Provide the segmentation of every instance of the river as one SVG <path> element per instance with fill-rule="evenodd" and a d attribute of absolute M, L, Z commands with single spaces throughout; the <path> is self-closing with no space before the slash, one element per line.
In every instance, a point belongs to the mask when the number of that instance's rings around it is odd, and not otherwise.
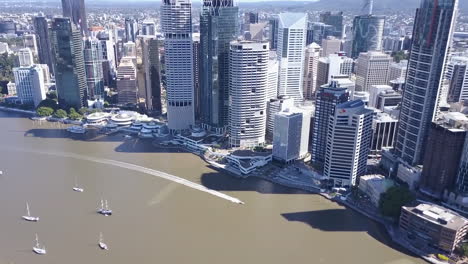
<path fill-rule="evenodd" d="M 157 150 L 149 142 L 135 139 L 125 140 L 122 135 L 106 136 L 93 133 L 70 136 L 60 124 L 33 121 L 15 114 L 0 111 L 0 169 L 4 172 L 0 177 L 0 263 L 80 264 L 85 263 L 115 264 L 124 263 L 224 263 L 267 263 L 272 264 L 297 263 L 404 264 L 425 262 L 400 250 L 392 243 L 382 227 L 357 213 L 318 196 L 283 187 L 258 179 L 238 179 L 216 171 L 194 154 Z M 107 199 L 114 215 L 106 217 L 95 213 L 101 199 Z M 31 252 L 36 232 L 48 255 L 39 256 Z M 40 222 L 34 223 L 22 221 L 21 216 L 26 214 L 25 202 L 30 204 L 31 214 L 40 217 Z M 100 231 L 110 251 L 101 251 L 97 246 Z M 85 189 L 83 193 L 72 192 L 75 181 Z M 244 205 L 235 203 L 236 199 L 243 201 Z"/>

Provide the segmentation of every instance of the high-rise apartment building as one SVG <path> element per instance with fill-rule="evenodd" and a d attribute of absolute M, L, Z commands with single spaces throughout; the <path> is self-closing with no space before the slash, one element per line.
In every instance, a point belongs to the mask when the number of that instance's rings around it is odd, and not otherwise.
<path fill-rule="evenodd" d="M 154 21 L 145 21 L 142 23 L 142 27 L 141 34 L 147 36 L 155 36 L 156 34 L 156 25 Z"/>
<path fill-rule="evenodd" d="M 192 31 L 191 0 L 163 0 L 161 10 L 161 20 L 162 30 L 165 37 L 164 44 L 165 52 L 164 56 L 165 60 L 166 83 L 167 95 L 167 110 L 168 126 L 170 130 L 185 130 L 190 128 L 195 124 L 194 103 L 193 54 Z"/>
<path fill-rule="evenodd" d="M 85 0 L 62 0 L 62 6 L 63 16 L 66 17 L 71 18 L 72 23 L 76 25 L 79 29 L 82 35 L 88 35 L 87 14 L 86 16 Z"/>
<path fill-rule="evenodd" d="M 136 105 L 138 102 L 138 95 L 137 72 L 136 67 L 134 63 L 134 58 L 124 57 L 121 61 L 118 67 L 117 72 L 117 81 L 118 103 L 121 105 L 125 105 L 129 104 Z"/>
<path fill-rule="evenodd" d="M 336 106 L 336 110 L 329 120 L 329 126 L 326 151 L 324 171 L 324 175 L 331 180 L 333 180 L 334 186 L 354 186 L 358 185 L 360 176 L 365 175 L 367 168 L 367 160 L 370 149 L 372 136 L 372 129 L 373 111 L 365 108 L 364 102 L 360 100 L 354 100 Z"/>
<path fill-rule="evenodd" d="M 353 23 L 353 33 L 352 31 L 353 38 L 351 58 L 357 58 L 361 52 L 377 51 L 381 51 L 383 42 L 383 34 L 385 22 L 385 16 L 367 15 L 361 15 L 355 17 Z"/>
<path fill-rule="evenodd" d="M 391 83 L 389 82 L 399 79 L 405 79 L 406 77 L 407 69 L 408 65 L 408 61 L 407 60 L 403 60 L 399 62 L 398 63 L 394 62 L 390 64 L 389 69 L 387 81 L 389 85 Z"/>
<path fill-rule="evenodd" d="M 233 147 L 251 147 L 256 146 L 265 142 L 266 123 L 266 95 L 268 80 L 269 42 L 232 41 L 230 51 L 230 62 L 229 67 L 230 71 L 229 86 L 230 97 L 229 118 L 229 125 L 230 145 Z"/>
<path fill-rule="evenodd" d="M 25 48 L 29 48 L 34 55 L 38 55 L 38 51 L 37 44 L 36 35 L 34 34 L 24 34 L 23 37 L 24 46 Z"/>
<path fill-rule="evenodd" d="M 277 50 L 278 43 L 279 25 L 279 19 L 278 17 L 274 17 L 269 20 L 269 31 L 270 49 L 273 50 Z"/>
<path fill-rule="evenodd" d="M 356 91 L 368 92 L 372 85 L 386 85 L 388 76 L 389 68 L 390 65 L 393 60 L 390 55 L 385 54 L 381 52 L 372 51 L 370 52 L 361 53 L 358 58 L 356 64 Z"/>
<path fill-rule="evenodd" d="M 28 66 L 23 66 L 18 68 L 14 68 L 13 72 L 15 80 L 16 88 L 17 95 L 23 104 L 29 104 L 34 105 L 34 108 L 38 106 L 40 102 L 46 98 L 46 93 L 44 77 L 43 69 L 35 65 L 30 65 Z"/>
<path fill-rule="evenodd" d="M 51 41 L 54 57 L 54 64 L 56 84 L 59 105 L 68 106 L 78 109 L 87 105 L 87 89 L 85 68 L 84 61 L 84 56 L 81 31 L 72 22 L 70 18 L 56 18 L 52 21 L 51 32 Z"/>
<path fill-rule="evenodd" d="M 237 38 L 239 25 L 238 18 L 238 7 L 234 5 L 234 1 L 230 0 L 203 0 L 202 12 L 200 18 L 200 23 L 201 69 L 200 73 L 201 87 L 201 100 L 203 101 L 201 115 L 204 126 L 218 130 L 225 128 L 228 124 L 229 100 L 229 54 L 230 42 Z"/>
<path fill-rule="evenodd" d="M 449 81 L 448 102 L 463 102 L 468 100 L 468 57 L 463 57 L 455 56 L 451 57 L 447 64 L 447 78 Z"/>
<path fill-rule="evenodd" d="M 328 25 L 333 26 L 333 36 L 340 39 L 343 37 L 343 31 L 344 27 L 343 20 L 343 12 L 331 13 L 333 12 L 326 12 L 320 14 L 320 22 L 324 23 Z"/>
<path fill-rule="evenodd" d="M 437 115 L 439 102 L 441 96 L 443 73 L 453 34 L 458 6 L 458 0 L 445 0 L 441 1 L 423 0 L 416 12 L 411 49 L 408 67 L 408 72 L 403 97 L 397 141 L 395 149 L 398 156 L 404 161 L 411 165 L 418 165 L 422 163 L 427 143 L 428 134 L 431 123 Z"/>
<path fill-rule="evenodd" d="M 102 62 L 103 58 L 102 46 L 99 40 L 95 38 L 87 38 L 84 43 L 84 60 L 86 75 L 87 87 L 87 91 L 88 99 L 94 100 L 99 99 L 104 100 L 104 85 L 103 66 Z"/>
<path fill-rule="evenodd" d="M 39 17 L 34 17 L 34 26 L 36 37 L 38 48 L 38 55 L 39 63 L 43 64 L 47 64 L 49 68 L 52 73 L 54 72 L 53 64 L 53 60 L 51 46 L 49 27 L 48 22 L 46 18 L 42 16 L 37 16 Z"/>
<path fill-rule="evenodd" d="M 194 85 L 194 103 L 195 119 L 198 123 L 201 119 L 202 104 L 201 97 L 201 52 L 200 33 L 193 33 L 192 39 L 193 41 L 193 63 Z"/>
<path fill-rule="evenodd" d="M 268 66 L 268 82 L 266 95 L 266 99 L 267 103 L 270 99 L 276 99 L 278 95 L 279 65 L 279 63 L 277 59 L 275 51 L 271 51 Z"/>
<path fill-rule="evenodd" d="M 339 76 L 344 75 L 351 77 L 353 70 L 354 64 L 354 60 L 345 56 L 341 56 L 337 54 L 332 54 L 327 57 L 319 58 L 317 66 L 317 82 L 316 87 L 320 87 L 329 83 L 331 79 L 335 76 Z"/>
<path fill-rule="evenodd" d="M 20 67 L 27 67 L 32 65 L 33 64 L 34 64 L 32 51 L 28 48 L 22 48 L 24 49 L 20 49 L 17 54 L 18 55 L 19 63 Z"/>
<path fill-rule="evenodd" d="M 125 18 L 125 42 L 133 42 L 135 43 L 137 38 L 136 38 L 138 34 L 138 24 L 136 20 L 132 18 Z"/>
<path fill-rule="evenodd" d="M 144 70 L 145 80 L 145 93 L 146 109 L 151 112 L 158 114 L 162 114 L 161 82 L 160 69 L 159 53 L 160 41 L 154 36 L 149 37 L 142 38 L 142 58 Z"/>
<path fill-rule="evenodd" d="M 340 52 L 341 50 L 341 39 L 339 39 L 332 37 L 328 37 L 324 39 L 323 39 L 321 43 L 322 43 L 322 50 L 321 57 L 327 57 L 331 54 L 335 54 Z"/>
<path fill-rule="evenodd" d="M 311 100 L 315 99 L 315 95 L 317 80 L 318 62 L 320 58 L 321 48 L 318 44 L 314 43 L 308 45 L 305 52 L 304 68 L 303 85 L 303 97 L 307 100 Z"/>
<path fill-rule="evenodd" d="M 279 19 L 278 50 L 277 48 L 278 59 L 280 63 L 279 84 L 279 95 L 287 95 L 294 99 L 296 105 L 303 103 L 303 91 L 302 87 L 303 83 L 303 63 L 305 56 L 305 51 L 307 28 L 307 13 L 283 13 L 278 16 Z"/>

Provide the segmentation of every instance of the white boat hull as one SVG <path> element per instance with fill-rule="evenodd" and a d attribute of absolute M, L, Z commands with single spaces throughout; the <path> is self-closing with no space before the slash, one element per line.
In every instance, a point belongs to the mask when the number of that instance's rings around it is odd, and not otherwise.
<path fill-rule="evenodd" d="M 105 210 L 101 209 L 97 211 L 99 212 L 97 213 L 107 216 L 112 215 L 112 210 Z"/>
<path fill-rule="evenodd" d="M 82 188 L 74 187 L 73 190 L 77 192 L 84 192 L 84 189 Z"/>
<path fill-rule="evenodd" d="M 108 247 L 105 243 L 101 242 L 99 244 L 99 248 L 103 250 L 108 250 Z"/>
<path fill-rule="evenodd" d="M 41 255 L 45 255 L 46 254 L 46 250 L 41 248 L 33 247 L 33 251 L 37 254 Z"/>
<path fill-rule="evenodd" d="M 22 216 L 23 219 L 27 221 L 33 222 L 37 222 L 39 221 L 39 217 L 26 216 Z"/>

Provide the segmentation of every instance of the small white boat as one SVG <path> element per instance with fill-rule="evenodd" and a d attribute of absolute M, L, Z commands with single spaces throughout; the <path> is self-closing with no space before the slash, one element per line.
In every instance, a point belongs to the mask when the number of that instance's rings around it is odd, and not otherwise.
<path fill-rule="evenodd" d="M 41 255 L 45 255 L 46 254 L 46 250 L 44 246 L 41 247 L 39 243 L 38 236 L 36 233 L 36 243 L 34 247 L 33 246 L 33 251 L 37 254 Z"/>
<path fill-rule="evenodd" d="M 67 128 L 67 131 L 74 134 L 85 134 L 87 132 L 85 128 L 80 126 L 74 126 Z"/>
<path fill-rule="evenodd" d="M 74 191 L 79 192 L 84 192 L 84 189 L 78 186 L 77 179 L 75 176 L 75 184 L 73 188 Z"/>
<path fill-rule="evenodd" d="M 103 241 L 103 236 L 101 232 L 100 235 L 100 236 L 98 245 L 100 249 L 104 250 L 108 250 L 108 248 L 107 243 L 106 245 Z"/>
<path fill-rule="evenodd" d="M 26 216 L 22 216 L 23 219 L 27 221 L 36 222 L 40 221 L 39 220 L 39 217 L 35 217 L 31 216 L 30 212 L 29 205 L 30 204 L 26 203 L 27 214 Z"/>
<path fill-rule="evenodd" d="M 3 175 L 3 171 L 0 171 L 0 175 Z"/>
<path fill-rule="evenodd" d="M 97 212 L 103 215 L 107 216 L 112 215 L 112 210 L 109 209 L 107 200 L 105 200 L 105 201 L 101 199 L 101 206 L 98 210 Z"/>

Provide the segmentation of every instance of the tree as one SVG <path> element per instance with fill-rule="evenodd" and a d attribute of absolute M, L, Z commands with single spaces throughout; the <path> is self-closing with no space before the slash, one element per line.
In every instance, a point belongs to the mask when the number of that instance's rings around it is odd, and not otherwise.
<path fill-rule="evenodd" d="M 38 108 L 42 107 L 46 107 L 51 108 L 54 110 L 56 110 L 58 109 L 58 105 L 56 101 L 52 99 L 48 98 L 44 100 L 39 103 Z"/>
<path fill-rule="evenodd" d="M 5 54 L 0 54 L 0 81 L 6 81 L 6 82 L 14 80 L 13 69 L 15 67 L 16 57 L 17 56 L 11 55 L 7 54 L 9 53 L 3 53 Z"/>
<path fill-rule="evenodd" d="M 385 193 L 381 194 L 379 202 L 379 208 L 382 214 L 385 216 L 391 217 L 397 219 L 399 218 L 401 211 L 401 207 L 405 205 L 414 201 L 415 197 L 408 188 L 400 186 L 393 186 L 388 189 Z"/>
<path fill-rule="evenodd" d="M 82 115 L 85 115 L 91 111 L 87 108 L 85 107 L 81 107 L 83 108 L 80 108 L 78 112 Z"/>
<path fill-rule="evenodd" d="M 36 112 L 37 112 L 38 115 L 42 117 L 49 116 L 53 114 L 54 112 L 54 110 L 52 108 L 48 107 L 39 107 Z"/>
<path fill-rule="evenodd" d="M 392 53 L 392 57 L 393 57 L 395 62 L 399 63 L 402 60 L 406 60 L 408 58 L 407 54 L 403 51 L 397 51 L 399 52 L 394 52 Z"/>
<path fill-rule="evenodd" d="M 58 109 L 55 113 L 54 116 L 58 118 L 65 118 L 67 117 L 67 113 L 66 111 L 62 109 Z"/>
<path fill-rule="evenodd" d="M 81 115 L 77 112 L 76 111 L 74 108 L 70 108 L 68 117 L 73 120 L 78 120 L 82 119 L 82 115 Z"/>
<path fill-rule="evenodd" d="M 462 256 L 468 257 L 468 244 L 466 243 L 464 243 L 460 245 L 457 249 L 458 254 Z"/>

